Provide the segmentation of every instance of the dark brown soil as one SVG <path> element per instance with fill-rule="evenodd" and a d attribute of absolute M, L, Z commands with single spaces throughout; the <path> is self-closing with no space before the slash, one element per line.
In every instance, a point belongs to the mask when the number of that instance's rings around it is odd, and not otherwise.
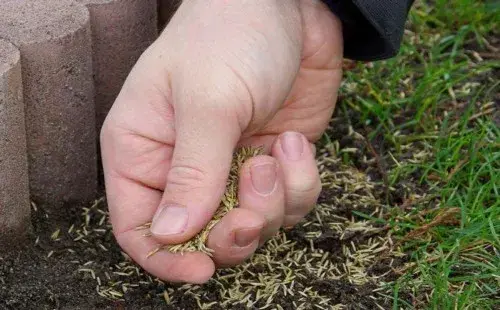
<path fill-rule="evenodd" d="M 167 284 L 143 272 L 120 251 L 111 232 L 104 200 L 81 206 L 69 205 L 57 213 L 40 205 L 32 209 L 33 232 L 29 243 L 19 250 L 0 254 L 0 309 L 197 309 L 201 307 L 213 309 L 272 309 L 361 309 L 391 308 L 390 292 L 382 283 L 397 280 L 396 270 L 406 264 L 406 257 L 397 247 L 388 234 L 388 227 L 357 217 L 356 212 L 378 216 L 388 204 L 402 205 L 409 194 L 421 191 L 410 179 L 407 184 L 396 184 L 394 190 L 388 191 L 383 177 L 388 164 L 375 159 L 384 147 L 382 140 L 367 142 L 348 134 L 345 119 L 332 119 L 332 125 L 337 129 L 328 131 L 332 141 L 337 141 L 341 148 L 358 149 L 349 154 L 349 163 L 326 147 L 318 148 L 318 160 L 324 186 L 317 208 L 301 224 L 270 241 L 242 266 L 218 271 L 214 279 L 202 286 Z M 368 133 L 361 128 L 354 128 L 364 136 Z M 354 121 L 357 115 L 350 115 Z"/>
<path fill-rule="evenodd" d="M 31 237 L 31 242 L 19 251 L 1 254 L 0 263 L 0 309 L 194 309 L 198 308 L 196 299 L 186 294 L 171 294 L 171 298 L 176 300 L 176 306 L 168 306 L 161 296 L 167 287 L 174 287 L 152 281 L 147 281 L 123 296 L 123 300 L 111 300 L 100 296 L 96 291 L 95 281 L 87 274 L 78 271 L 89 261 L 89 269 L 94 269 L 96 274 L 101 274 L 107 270 L 111 273 L 114 265 L 123 262 L 123 257 L 110 232 L 88 238 L 87 242 L 74 242 L 67 232 L 72 224 L 83 224 L 82 216 L 68 207 L 66 214 L 53 214 L 37 206 L 37 211 L 33 213 L 34 233 Z M 294 291 L 300 291 L 309 286 L 323 296 L 331 299 L 331 304 L 354 305 L 368 309 L 374 308 L 376 301 L 370 298 L 377 285 L 372 283 L 357 286 L 344 279 L 319 279 L 314 275 L 306 275 L 307 278 L 297 282 Z M 325 229 L 325 233 L 314 241 L 314 247 L 332 253 L 332 261 L 342 263 L 343 258 L 341 246 L 360 236 L 355 236 L 341 241 L 337 233 Z M 286 233 L 287 237 L 297 242 L 296 248 L 300 248 L 309 244 L 305 235 L 308 231 L 299 227 Z M 279 291 L 274 298 L 274 304 L 278 304 L 284 309 L 294 309 L 293 299 Z M 206 300 L 217 301 L 219 287 L 211 281 L 203 288 L 204 292 L 213 292 L 205 297 Z M 391 267 L 382 268 L 374 266 L 370 272 L 381 274 Z M 127 278 L 129 283 L 138 282 L 144 279 L 144 275 Z M 60 228 L 60 235 L 55 242 L 51 235 Z M 262 271 L 257 265 L 252 271 L 257 274 Z M 109 251 L 103 251 L 97 244 L 103 244 Z M 380 303 L 387 307 L 391 305 Z M 232 309 L 245 308 L 241 306 Z M 73 210 L 81 209 L 73 207 Z"/>

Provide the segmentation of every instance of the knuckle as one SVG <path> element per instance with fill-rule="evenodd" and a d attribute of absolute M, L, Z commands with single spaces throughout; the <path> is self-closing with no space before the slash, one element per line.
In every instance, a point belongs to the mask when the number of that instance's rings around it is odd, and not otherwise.
<path fill-rule="evenodd" d="M 229 64 L 225 64 L 227 71 L 227 82 L 223 87 L 219 87 L 217 92 L 214 95 L 220 98 L 214 98 L 214 102 L 225 102 L 231 106 L 231 114 L 238 122 L 241 128 L 246 128 L 251 121 L 253 117 L 255 101 L 255 82 L 253 82 L 252 74 L 243 71 Z M 232 102 L 240 102 L 241 104 L 234 106 Z M 214 94 L 214 90 L 210 91 Z"/>
<path fill-rule="evenodd" d="M 187 191 L 197 188 L 201 187 L 203 183 L 207 180 L 207 172 L 202 169 L 197 167 L 193 165 L 188 165 L 184 164 L 180 165 L 172 166 L 167 175 L 167 182 L 168 186 L 175 187 L 176 190 Z"/>
<path fill-rule="evenodd" d="M 300 200 L 317 200 L 321 191 L 321 183 L 318 177 L 313 179 L 303 179 L 290 185 L 288 191 L 291 197 Z"/>

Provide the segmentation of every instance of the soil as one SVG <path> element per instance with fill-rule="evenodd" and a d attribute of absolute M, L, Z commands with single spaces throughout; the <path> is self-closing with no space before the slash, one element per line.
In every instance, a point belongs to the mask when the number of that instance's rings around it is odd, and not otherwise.
<path fill-rule="evenodd" d="M 33 206 L 32 215 L 33 230 L 28 243 L 18 250 L 0 254 L 0 309 L 264 309 L 391 309 L 391 292 L 383 285 L 398 278 L 397 269 L 403 267 L 407 256 L 399 250 L 385 227 L 356 216 L 357 212 L 375 215 L 382 214 L 387 200 L 394 204 L 404 203 L 410 193 L 424 190 L 412 185 L 411 177 L 407 184 L 397 184 L 394 190 L 388 191 L 384 182 L 385 164 L 376 159 L 377 153 L 384 146 L 381 140 L 368 143 L 348 134 L 345 118 L 334 118 L 331 125 L 336 129 L 328 131 L 332 141 L 338 141 L 341 148 L 356 148 L 355 152 L 349 154 L 352 163 L 347 165 L 331 150 L 323 146 L 318 147 L 318 162 L 324 185 L 317 207 L 303 222 L 291 230 L 280 232 L 243 265 L 217 272 L 216 276 L 205 285 L 170 285 L 147 274 L 131 261 L 118 247 L 111 232 L 104 198 L 85 205 L 70 205 L 56 212 L 44 206 Z M 354 128 L 361 132 L 364 128 Z"/>
<path fill-rule="evenodd" d="M 87 239 L 88 243 L 73 241 L 70 234 L 66 233 L 72 224 L 80 225 L 84 222 L 81 215 L 68 209 L 67 214 L 54 215 L 38 206 L 37 211 L 33 213 L 34 232 L 31 238 L 31 242 L 20 250 L 10 253 L 3 253 L 0 259 L 0 309 L 195 309 L 199 308 L 195 298 L 185 294 L 180 290 L 170 294 L 170 298 L 177 301 L 175 305 L 167 305 L 162 295 L 167 288 L 178 289 L 179 286 L 171 286 L 147 280 L 142 283 L 144 275 L 127 278 L 129 283 L 141 283 L 138 288 L 128 291 L 120 301 L 102 297 L 97 293 L 95 281 L 87 274 L 78 271 L 85 265 L 96 270 L 95 274 L 102 274 L 114 266 L 123 262 L 124 258 L 109 231 Z M 375 301 L 369 297 L 378 286 L 373 283 L 358 285 L 351 283 L 345 279 L 320 279 L 314 275 L 309 275 L 294 285 L 296 292 L 311 286 L 318 294 L 331 299 L 330 305 L 342 304 L 354 308 L 363 308 L 370 309 L 375 307 Z M 327 229 L 325 233 L 314 241 L 315 248 L 330 252 L 333 260 L 342 263 L 343 257 L 341 250 L 342 245 L 360 237 L 356 236 L 345 240 L 340 240 L 338 235 Z M 288 239 L 298 242 L 296 248 L 308 245 L 307 231 L 299 227 L 286 233 Z M 293 299 L 278 292 L 274 297 L 274 306 L 279 305 L 284 309 L 295 309 Z M 218 286 L 211 282 L 204 287 L 204 291 L 212 293 L 204 298 L 213 301 L 218 301 Z M 375 266 L 369 271 L 378 274 L 385 273 L 392 268 L 386 261 L 386 267 Z M 59 228 L 61 236 L 54 241 L 53 234 Z M 109 251 L 100 250 L 98 243 L 104 245 Z M 231 309 L 247 309 L 242 305 L 237 307 L 233 305 Z M 390 308 L 390 304 L 378 301 L 382 306 Z M 257 275 L 260 271 L 257 266 L 254 271 Z"/>

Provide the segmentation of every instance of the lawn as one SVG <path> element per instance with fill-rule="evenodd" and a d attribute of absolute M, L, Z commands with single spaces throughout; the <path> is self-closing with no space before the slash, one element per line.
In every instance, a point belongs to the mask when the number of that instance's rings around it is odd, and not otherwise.
<path fill-rule="evenodd" d="M 355 213 L 358 215 L 387 226 L 400 251 L 407 257 L 408 261 L 398 272 L 401 276 L 385 284 L 390 290 L 393 308 L 480 309 L 491 309 L 499 306 L 500 258 L 500 195 L 500 86 L 500 36 L 500 3 L 463 0 L 449 1 L 418 1 L 411 14 L 400 55 L 392 60 L 365 65 L 356 64 L 346 75 L 338 115 L 352 121 L 353 132 L 359 131 L 373 144 L 369 148 L 381 175 L 379 180 L 387 190 L 387 197 L 379 214 Z M 345 164 L 358 166 L 356 157 L 345 151 L 342 155 Z"/>
<path fill-rule="evenodd" d="M 323 183 L 323 190 L 315 210 L 295 228 L 280 232 L 243 265 L 219 271 L 206 285 L 170 285 L 144 273 L 117 247 L 110 229 L 105 199 L 101 199 L 92 204 L 70 208 L 63 214 L 52 214 L 50 208 L 33 204 L 34 233 L 31 246 L 21 252 L 0 257 L 0 308 L 15 309 L 48 308 L 79 308 L 83 304 L 91 308 L 248 309 L 498 309 L 500 305 L 500 94 L 500 3 L 468 0 L 437 1 L 417 1 L 411 12 L 400 54 L 393 59 L 371 63 L 345 62 L 345 76 L 335 114 L 327 131 L 317 145 L 317 159 Z"/>

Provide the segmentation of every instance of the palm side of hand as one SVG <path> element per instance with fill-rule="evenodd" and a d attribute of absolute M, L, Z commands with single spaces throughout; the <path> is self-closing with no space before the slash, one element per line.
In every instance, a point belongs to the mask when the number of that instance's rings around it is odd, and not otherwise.
<path fill-rule="evenodd" d="M 176 168 L 174 156 L 182 148 L 182 158 L 194 163 L 201 156 L 208 156 L 208 162 L 221 160 L 216 153 L 195 154 L 200 150 L 224 148 L 226 142 L 236 145 L 265 145 L 269 155 L 274 156 L 278 136 L 287 131 L 301 132 L 311 142 L 318 138 L 325 129 L 333 111 L 341 76 L 342 45 L 339 22 L 319 1 L 305 0 L 300 3 L 302 27 L 294 39 L 294 29 L 268 37 L 260 31 L 253 32 L 248 36 L 243 35 L 244 27 L 226 33 L 228 21 L 217 25 L 219 31 L 187 23 L 190 19 L 184 15 L 188 10 L 203 22 L 203 8 L 187 8 L 178 12 L 162 36 L 141 58 L 130 74 L 108 116 L 101 134 L 101 140 L 109 209 L 115 235 L 122 248 L 138 263 L 149 272 L 161 278 L 172 281 L 204 282 L 213 272 L 213 262 L 201 253 L 179 256 L 169 253 L 160 253 L 148 259 L 146 254 L 157 247 L 158 240 L 142 236 L 135 228 L 151 220 L 165 199 L 166 187 L 180 189 L 176 191 L 170 190 L 168 199 L 175 200 L 191 187 L 181 183 L 195 183 L 205 176 L 187 172 L 184 165 Z M 233 264 L 255 250 L 255 244 L 241 253 L 220 246 L 222 254 L 216 255 L 221 265 Z M 282 171 L 282 198 L 264 198 L 291 205 L 301 197 L 290 197 L 298 190 L 287 188 L 287 178 L 298 178 Z M 192 200 L 210 202 L 220 199 L 221 191 L 194 189 Z M 240 214 L 240 218 L 235 214 L 227 225 L 249 221 L 259 222 L 258 215 Z M 220 229 L 210 238 L 215 248 L 224 243 L 223 236 L 227 229 Z M 219 145 L 209 139 L 199 139 L 208 135 L 201 130 L 228 138 Z M 213 208 L 200 208 L 197 212 L 207 212 L 202 218 L 209 219 L 213 213 Z M 215 168 L 217 176 L 227 175 L 227 167 Z M 241 35 L 241 39 L 224 44 L 225 37 L 234 38 L 230 35 Z M 182 130 L 188 124 L 204 124 L 193 130 Z M 218 178 L 213 183 L 225 184 L 225 178 Z M 266 240 L 275 228 L 263 233 Z M 221 154 L 222 160 L 230 161 L 228 154 Z M 187 235 L 168 240 L 183 241 Z M 315 175 L 308 174 L 311 180 L 317 180 L 317 171 Z M 225 255 L 238 257 L 225 259 Z M 182 147 L 179 142 L 181 135 L 183 140 Z M 294 216 L 291 225 L 298 220 Z"/>

